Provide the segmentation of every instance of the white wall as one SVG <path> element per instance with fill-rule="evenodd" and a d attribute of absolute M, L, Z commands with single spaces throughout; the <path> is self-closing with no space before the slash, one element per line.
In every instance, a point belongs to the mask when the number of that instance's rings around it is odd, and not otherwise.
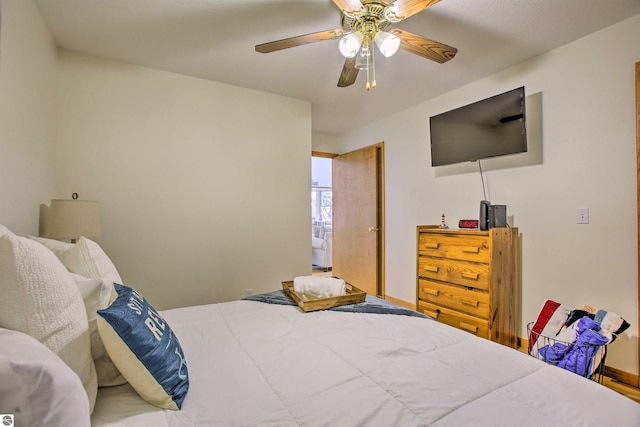
<path fill-rule="evenodd" d="M 335 154 L 339 152 L 340 148 L 340 143 L 341 141 L 338 135 L 327 134 L 318 132 L 313 132 L 312 136 L 313 142 L 312 140 L 313 151 L 325 153 Z"/>
<path fill-rule="evenodd" d="M 309 196 L 310 192 L 311 103 L 193 78 L 62 51 L 59 55 L 56 154 L 59 197 L 69 198 L 74 191 L 82 198 L 99 200 L 104 235 L 98 240 L 113 260 L 125 282 L 138 290 L 160 309 L 243 298 L 245 289 L 261 292 L 279 289 L 282 281 L 310 272 Z"/>
<path fill-rule="evenodd" d="M 631 19 L 407 110 L 366 126 L 344 136 L 340 152 L 346 152 L 381 141 L 385 141 L 386 211 L 386 294 L 412 303 L 415 298 L 415 226 L 419 224 L 437 224 L 445 212 L 449 226 L 456 226 L 459 219 L 478 218 L 479 201 L 484 197 L 477 164 L 438 168 L 430 167 L 428 117 L 523 85 L 532 109 L 529 117 L 531 152 L 508 159 L 484 161 L 489 201 L 507 205 L 507 212 L 522 235 L 522 314 L 520 335 L 526 337 L 526 323 L 533 320 L 545 298 L 550 298 L 577 308 L 586 303 L 618 313 L 631 323 L 631 337 L 624 335 L 610 347 L 608 365 L 638 374 L 637 252 L 634 63 L 640 60 L 640 15 Z M 590 208 L 590 225 L 576 225 L 576 210 L 579 206 Z"/>
<path fill-rule="evenodd" d="M 1 9 L 0 66 L 0 153 L 0 224 L 4 224 L 16 233 L 25 234 L 38 234 L 39 204 L 48 201 L 55 185 L 52 157 L 56 62 L 56 48 L 48 30 L 35 6 L 31 1 L 13 0 L 3 0 Z"/>

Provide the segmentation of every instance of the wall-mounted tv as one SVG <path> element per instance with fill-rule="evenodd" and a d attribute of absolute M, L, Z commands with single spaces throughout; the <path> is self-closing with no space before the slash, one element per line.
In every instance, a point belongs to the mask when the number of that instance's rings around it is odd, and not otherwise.
<path fill-rule="evenodd" d="M 432 166 L 440 166 L 518 153 L 527 152 L 525 93 L 524 86 L 510 91 L 434 116 L 430 117 L 431 157 Z"/>

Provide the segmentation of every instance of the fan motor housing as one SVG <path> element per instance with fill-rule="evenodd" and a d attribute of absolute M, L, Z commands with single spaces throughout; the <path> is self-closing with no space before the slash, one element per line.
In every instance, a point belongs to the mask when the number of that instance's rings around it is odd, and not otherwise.
<path fill-rule="evenodd" d="M 377 30 L 382 30 L 390 25 L 389 15 L 395 16 L 392 11 L 388 10 L 390 5 L 386 2 L 375 0 L 370 2 L 362 1 L 363 7 L 356 12 L 352 13 L 342 11 L 341 24 L 345 32 L 349 32 L 360 31 L 361 28 L 366 27 L 364 23 L 373 23 L 373 27 Z"/>

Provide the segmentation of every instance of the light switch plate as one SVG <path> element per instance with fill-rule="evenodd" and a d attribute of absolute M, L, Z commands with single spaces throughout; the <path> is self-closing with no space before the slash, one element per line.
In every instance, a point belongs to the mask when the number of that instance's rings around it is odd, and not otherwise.
<path fill-rule="evenodd" d="M 578 208 L 577 210 L 577 214 L 576 223 L 579 224 L 589 224 L 589 208 Z"/>

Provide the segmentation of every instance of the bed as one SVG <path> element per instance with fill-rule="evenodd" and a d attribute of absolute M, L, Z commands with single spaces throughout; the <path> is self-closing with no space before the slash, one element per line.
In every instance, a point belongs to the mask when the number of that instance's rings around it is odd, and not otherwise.
<path fill-rule="evenodd" d="M 79 403 L 69 406 L 70 396 L 89 394 L 94 380 L 78 381 L 78 376 L 53 390 L 31 393 L 41 395 L 47 391 L 51 423 L 15 424 L 110 427 L 183 426 L 553 426 L 593 425 L 640 426 L 640 405 L 597 383 L 543 362 L 518 351 L 474 336 L 422 316 L 409 315 L 400 307 L 368 297 L 368 302 L 389 308 L 390 313 L 325 310 L 306 313 L 294 305 L 245 300 L 173 309 L 155 313 L 157 323 L 172 331 L 173 343 L 179 345 L 181 358 L 188 368 L 188 390 L 183 394 L 179 410 L 161 409 L 147 402 L 131 383 L 97 388 L 92 404 Z M 2 255 L 12 245 L 33 252 L 53 263 L 55 259 L 21 237 L 3 237 L 0 232 L 0 289 L 3 293 L 10 284 L 7 277 L 20 278 L 15 274 L 6 274 L 10 257 Z M 65 354 L 53 351 L 41 360 L 58 359 L 54 381 L 64 382 L 60 373 L 72 364 L 64 360 Z M 110 289 L 109 304 L 113 305 L 115 293 L 109 279 L 92 279 L 101 283 L 98 289 Z M 20 337 L 31 359 L 38 359 L 28 347 L 41 345 L 38 338 L 26 343 L 26 333 Z M 91 309 L 85 297 L 87 334 L 91 336 Z M 2 359 L 17 357 L 3 349 L 0 353 L 0 375 L 3 371 Z M 5 383 L 0 382 L 0 397 L 11 395 Z M 57 392 L 61 387 L 76 388 L 61 398 Z M 10 333 L 6 319 L 0 312 L 0 326 Z M 55 270 L 62 277 L 70 268 Z M 7 342 L 0 332 L 1 349 Z M 16 353 L 23 344 L 11 346 Z M 0 403 L 0 413 L 8 409 Z"/>

